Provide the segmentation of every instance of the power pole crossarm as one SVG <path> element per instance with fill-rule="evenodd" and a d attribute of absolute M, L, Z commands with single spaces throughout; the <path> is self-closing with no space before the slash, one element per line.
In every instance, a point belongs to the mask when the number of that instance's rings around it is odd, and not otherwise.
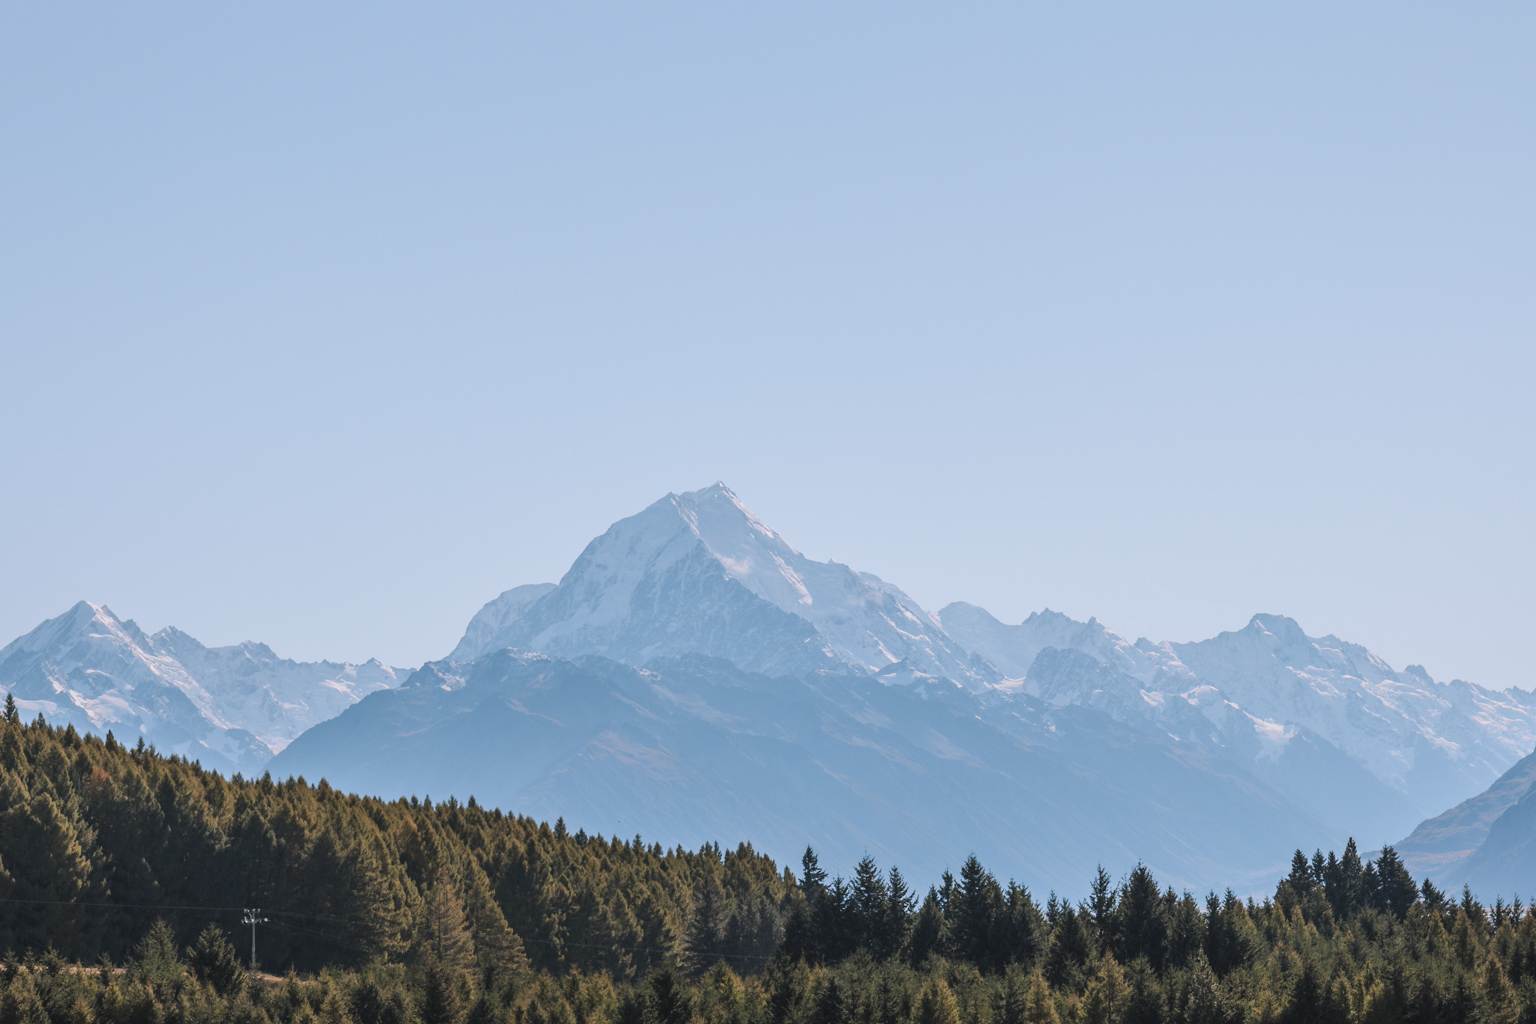
<path fill-rule="evenodd" d="M 242 923 L 250 926 L 251 930 L 251 970 L 254 974 L 257 970 L 256 947 L 256 925 L 268 922 L 268 918 L 263 915 L 260 908 L 245 908 L 243 912 Z"/>

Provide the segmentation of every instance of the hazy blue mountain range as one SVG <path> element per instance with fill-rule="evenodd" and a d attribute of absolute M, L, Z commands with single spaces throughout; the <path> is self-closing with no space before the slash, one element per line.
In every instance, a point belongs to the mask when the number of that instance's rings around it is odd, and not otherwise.
<path fill-rule="evenodd" d="M 721 485 L 662 498 L 591 541 L 559 582 L 515 586 L 481 608 L 449 656 L 410 675 L 378 664 L 288 663 L 259 643 L 209 649 L 174 629 L 148 636 L 100 606 L 81 605 L 0 651 L 0 689 L 13 689 L 27 713 L 147 741 L 225 770 L 269 768 L 371 793 L 476 799 L 594 831 L 685 842 L 750 840 L 786 859 L 810 842 L 841 863 L 864 853 L 934 873 L 971 851 L 1035 884 L 1079 885 L 1092 859 L 1144 860 L 1166 878 L 1194 886 L 1273 877 L 1295 846 L 1381 845 L 1489 786 L 1536 746 L 1536 695 L 1435 680 L 1417 666 L 1398 671 L 1357 644 L 1309 634 L 1285 616 L 1255 615 L 1244 628 L 1191 644 L 1125 640 L 1099 624 L 1044 610 L 1014 625 L 961 602 L 931 614 L 896 586 L 845 565 L 806 558 Z M 1475 844 L 1448 825 L 1435 840 L 1466 858 L 1495 837 L 1491 823 L 1517 804 L 1508 800 Z"/>
<path fill-rule="evenodd" d="M 951 605 L 938 617 L 957 640 L 1016 676 L 1025 664 L 1021 681 L 1004 683 L 1057 704 L 1093 704 L 1126 721 L 1141 721 L 1176 733 L 1192 707 L 1214 727 L 1217 742 L 1247 758 L 1257 770 L 1301 787 L 1309 777 L 1329 783 L 1309 798 L 1317 811 L 1331 801 L 1354 818 L 1356 830 L 1384 841 L 1481 788 L 1536 745 L 1536 694 L 1523 690 L 1494 690 L 1461 681 L 1439 683 L 1417 665 L 1398 672 L 1364 648 L 1333 637 L 1310 637 L 1291 618 L 1256 614 L 1244 628 L 1194 643 L 1127 642 L 1092 620 L 1083 624 L 1053 612 L 1036 613 L 1018 625 L 1005 626 L 973 606 Z M 1074 650 L 1103 668 L 1062 676 L 1058 658 L 1041 653 Z M 1380 785 L 1374 797 L 1366 777 Z"/>
<path fill-rule="evenodd" d="M 719 484 L 700 491 L 667 496 L 594 539 L 558 583 L 515 587 L 481 609 L 448 659 L 428 666 L 400 691 L 377 695 L 298 741 L 272 764 L 277 774 L 298 773 L 385 794 L 473 795 L 530 813 L 558 814 L 589 830 L 729 841 L 749 836 L 784 857 L 808 841 L 839 857 L 883 850 L 914 866 L 944 866 L 973 847 L 1036 879 L 1079 879 L 1088 849 L 1108 850 L 1190 883 L 1271 873 L 1293 845 L 1337 845 L 1350 833 L 1378 845 L 1487 784 L 1536 743 L 1536 701 L 1527 693 L 1436 682 L 1418 668 L 1397 672 L 1365 650 L 1332 637 L 1312 638 L 1283 616 L 1257 615 L 1244 629 L 1191 645 L 1126 641 L 1097 624 L 1046 611 L 1010 626 L 966 604 L 929 614 L 899 588 L 843 565 L 808 560 Z M 966 824 L 921 827 L 929 797 Z M 781 695 L 740 710 L 743 691 Z M 816 716 L 795 716 L 809 693 Z M 528 663 L 542 681 L 531 699 Z M 829 700 L 856 692 L 857 708 Z"/>
<path fill-rule="evenodd" d="M 831 863 L 850 863 L 867 851 L 930 878 L 974 850 L 1038 886 L 1079 889 L 1084 866 L 1105 860 L 1127 868 L 1139 859 L 1165 867 L 1176 881 L 1197 886 L 1240 870 L 1273 871 L 1287 849 L 1277 836 L 1322 841 L 1327 831 L 1300 808 L 1240 770 L 1083 708 L 1054 709 L 1027 697 L 988 708 L 961 687 L 898 687 L 849 671 L 770 677 L 697 655 L 658 659 L 642 670 L 593 655 L 565 661 L 503 649 L 466 664 L 428 664 L 399 689 L 377 694 L 296 740 L 271 765 L 275 776 L 322 777 L 344 789 L 394 796 L 408 793 L 468 797 L 608 834 L 662 836 L 670 843 L 750 839 L 758 848 L 790 857 L 812 842 Z"/>

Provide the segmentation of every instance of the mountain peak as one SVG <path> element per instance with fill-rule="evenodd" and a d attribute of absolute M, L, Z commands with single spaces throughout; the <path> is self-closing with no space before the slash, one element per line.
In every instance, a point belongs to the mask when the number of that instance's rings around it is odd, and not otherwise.
<path fill-rule="evenodd" d="M 1271 613 L 1255 613 L 1244 630 L 1251 633 L 1268 634 L 1285 643 L 1309 643 L 1310 639 L 1296 620 L 1287 616 Z"/>
<path fill-rule="evenodd" d="M 108 626 L 121 626 L 123 620 L 119 619 L 106 604 L 83 600 L 78 601 L 67 611 L 55 621 L 64 620 L 75 626 L 83 626 L 93 622 Z"/>
<path fill-rule="evenodd" d="M 1032 613 L 1026 618 L 1025 623 L 1051 624 L 1077 626 L 1090 625 L 1097 625 L 1097 619 L 1091 618 L 1085 622 L 1074 619 L 1064 613 L 1046 607 Z"/>
<path fill-rule="evenodd" d="M 872 672 L 910 658 L 915 669 L 978 686 L 983 675 L 929 614 L 896 587 L 844 565 L 809 559 L 753 514 L 728 485 L 718 482 L 698 490 L 669 494 L 616 523 L 587 546 L 555 588 L 512 616 L 500 616 L 493 602 L 477 618 L 452 656 L 470 661 L 503 646 L 524 647 L 560 656 L 594 653 L 639 665 L 662 654 L 705 653 L 756 671 L 791 664 L 819 668 L 827 656 Z M 769 636 L 778 637 L 782 649 L 770 650 Z"/>
<path fill-rule="evenodd" d="M 78 639 L 95 634 L 105 634 L 124 639 L 131 644 L 144 639 L 131 622 L 119 618 L 104 604 L 81 600 L 59 615 L 44 621 L 0 650 L 4 652 L 39 651 L 53 646 L 69 638 Z"/>
<path fill-rule="evenodd" d="M 777 532 L 765 525 L 725 483 L 717 482 L 710 487 L 668 496 L 689 527 L 717 556 L 742 543 L 760 543 L 766 540 L 796 554 Z"/>
<path fill-rule="evenodd" d="M 718 480 L 706 487 L 691 491 L 681 492 L 675 492 L 672 496 L 681 499 L 703 500 L 712 499 L 724 500 L 740 505 L 740 500 L 734 491 L 722 481 Z"/>

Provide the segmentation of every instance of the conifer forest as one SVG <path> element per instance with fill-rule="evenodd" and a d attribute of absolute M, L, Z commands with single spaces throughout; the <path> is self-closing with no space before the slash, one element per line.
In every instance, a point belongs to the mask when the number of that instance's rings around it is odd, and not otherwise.
<path fill-rule="evenodd" d="M 996 877 L 973 857 L 929 885 L 866 858 L 837 876 L 808 849 L 800 865 L 780 865 L 748 846 L 672 850 L 638 837 L 598 837 L 463 802 L 378 801 L 303 782 L 226 778 L 178 758 L 21 719 L 10 707 L 0 728 L 0 1024 L 198 1022 L 681 1024 L 692 1021 L 740 1024 L 1046 1024 L 1050 1022 L 1515 1022 L 1536 1020 L 1536 916 L 1518 901 L 1489 905 L 1415 881 L 1390 847 L 1368 859 L 1351 842 L 1342 853 L 1296 853 L 1290 871 L 1264 899 L 1173 891 L 1141 867 L 1116 880 L 1099 868 L 1080 903 Z"/>

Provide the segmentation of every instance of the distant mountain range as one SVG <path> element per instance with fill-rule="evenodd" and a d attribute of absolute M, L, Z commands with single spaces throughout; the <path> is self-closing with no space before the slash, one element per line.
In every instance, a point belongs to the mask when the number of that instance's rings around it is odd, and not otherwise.
<path fill-rule="evenodd" d="M 1300 809 L 1240 770 L 1083 708 L 1052 709 L 1030 699 L 983 702 L 960 687 L 893 686 L 849 669 L 789 677 L 749 673 L 718 659 L 689 655 L 653 660 L 645 670 L 595 656 L 556 660 L 506 649 L 469 662 L 428 664 L 400 688 L 375 695 L 302 736 L 272 762 L 274 776 L 323 777 L 339 788 L 391 796 L 407 793 L 467 797 L 606 834 L 664 837 L 667 843 L 750 840 L 757 849 L 791 856 L 813 843 L 829 864 L 849 864 L 868 852 L 921 878 L 935 878 L 973 850 L 1035 886 L 1076 892 L 1099 860 L 1128 868 L 1138 860 L 1178 869 L 1172 880 L 1192 885 L 1281 863 L 1292 836 L 1322 842 L 1327 831 Z"/>
<path fill-rule="evenodd" d="M 1489 786 L 1536 746 L 1536 694 L 1434 680 L 1420 667 L 1396 670 L 1357 644 L 1308 634 L 1284 616 L 1256 615 L 1244 628 L 1195 643 L 1128 642 L 1097 623 L 1046 611 L 1009 625 L 966 603 L 929 613 L 896 586 L 845 565 L 806 558 L 721 485 L 664 497 L 591 541 L 559 582 L 515 586 L 480 609 L 449 656 L 409 674 L 379 664 L 288 663 L 260 644 L 210 649 L 171 629 L 149 637 L 100 606 L 80 605 L 0 651 L 0 689 L 13 689 L 27 711 L 98 732 L 110 727 L 221 769 L 296 774 L 375 794 L 468 797 L 594 831 L 686 842 L 751 840 L 782 859 L 813 843 L 837 864 L 868 852 L 932 875 L 972 851 L 1037 886 L 1077 887 L 1097 859 L 1119 869 L 1144 860 L 1163 877 L 1193 887 L 1272 877 L 1295 846 L 1379 845 Z M 1420 851 L 1467 840 L 1448 824 Z"/>
<path fill-rule="evenodd" d="M 275 753 L 309 727 L 335 716 L 366 695 L 397 684 L 409 672 L 372 661 L 361 664 L 293 661 L 279 657 L 263 643 L 209 648 L 174 627 L 147 636 L 132 620 L 118 619 L 107 606 L 82 602 L 0 649 L 0 688 L 13 694 L 24 714 L 43 714 L 51 723 L 100 734 L 111 730 L 130 745 L 141 737 L 163 752 L 189 757 L 222 772 L 259 773 Z"/>
<path fill-rule="evenodd" d="M 1077 622 L 1055 612 L 1036 613 L 1017 626 L 1004 626 L 980 608 L 956 603 L 939 612 L 940 621 L 957 641 L 1023 682 L 1004 684 L 1057 705 L 1094 705 L 1127 722 L 1139 722 L 1195 741 L 1202 727 L 1212 731 L 1205 740 L 1241 756 L 1280 785 L 1297 784 L 1297 797 L 1318 809 L 1333 801 L 1360 831 L 1388 839 L 1392 820 L 1416 820 L 1475 791 L 1536 745 L 1536 694 L 1522 690 L 1493 690 L 1461 681 L 1438 683 L 1417 665 L 1399 672 L 1364 648 L 1332 636 L 1310 638 L 1295 621 L 1278 615 L 1255 615 L 1245 628 L 1193 643 L 1126 642 L 1095 621 Z M 1328 784 L 1309 794 L 1312 779 Z M 1083 657 L 1069 660 L 1060 652 L 1073 652 Z"/>
<path fill-rule="evenodd" d="M 1418 667 L 1398 672 L 1362 648 L 1331 637 L 1313 638 L 1283 616 L 1256 615 L 1244 629 L 1191 645 L 1126 641 L 1098 624 L 1043 611 L 1014 626 L 964 603 L 930 614 L 897 587 L 865 572 L 805 557 L 720 485 L 665 497 L 595 538 L 559 582 L 517 586 L 484 606 L 446 660 L 427 666 L 400 691 L 378 695 L 303 738 L 272 763 L 275 774 L 301 774 L 384 794 L 471 795 L 532 813 L 558 814 L 591 830 L 697 839 L 751 837 L 783 857 L 810 841 L 843 861 L 877 849 L 913 867 L 940 869 L 972 847 L 1036 882 L 1080 883 L 1084 858 L 1119 856 L 1192 884 L 1273 873 L 1293 845 L 1337 845 L 1353 833 L 1372 846 L 1402 835 L 1427 816 L 1483 787 L 1536 744 L 1536 695 L 1434 681 Z M 934 800 L 958 821 L 924 828 Z M 742 692 L 782 694 L 741 712 Z M 900 810 L 904 798 L 920 806 L 918 818 Z M 856 707 L 832 698 L 855 694 Z"/>

